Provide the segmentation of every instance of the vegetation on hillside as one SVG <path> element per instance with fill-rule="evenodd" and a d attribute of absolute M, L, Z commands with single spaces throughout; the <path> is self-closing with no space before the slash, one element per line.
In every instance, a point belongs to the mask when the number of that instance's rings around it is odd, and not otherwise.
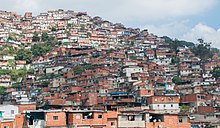
<path fill-rule="evenodd" d="M 92 65 L 86 64 L 84 65 L 79 65 L 74 67 L 73 69 L 75 74 L 80 74 L 84 71 L 87 70 L 94 68 Z"/>
<path fill-rule="evenodd" d="M 172 80 L 173 83 L 177 84 L 177 85 L 182 83 L 182 81 L 180 77 L 176 76 L 174 76 Z"/>
<path fill-rule="evenodd" d="M 208 43 L 206 42 L 202 39 L 198 39 L 199 43 L 199 44 L 192 48 L 191 51 L 202 60 L 204 60 L 204 61 L 212 57 L 213 53 L 211 50 L 211 43 Z"/>
<path fill-rule="evenodd" d="M 16 56 L 15 59 L 18 60 L 26 60 L 27 65 L 28 64 L 31 63 L 31 59 L 32 53 L 29 49 L 22 49 L 24 48 L 20 49 L 16 52 Z"/>
<path fill-rule="evenodd" d="M 17 81 L 19 78 L 23 78 L 26 73 L 29 72 L 26 68 L 21 68 L 23 69 L 11 69 L 13 70 L 7 69 L 0 69 L 0 75 L 5 75 L 9 74 L 11 76 L 11 80 L 13 81 Z"/>
<path fill-rule="evenodd" d="M 0 95 L 2 95 L 6 93 L 6 87 L 0 86 Z"/>
<path fill-rule="evenodd" d="M 34 44 L 31 48 L 32 55 L 35 56 L 40 56 L 44 55 L 49 52 L 53 49 L 55 45 L 59 45 L 62 43 L 60 42 L 56 39 L 56 38 L 48 36 L 48 34 L 44 32 L 42 34 L 42 41 L 45 43 L 38 43 Z"/>
<path fill-rule="evenodd" d="M 175 39 L 174 40 L 166 36 L 165 36 L 161 38 L 165 39 L 165 43 L 168 43 L 170 46 L 170 48 L 174 49 L 177 54 L 178 50 L 178 47 L 187 47 L 197 56 L 203 61 L 207 60 L 212 57 L 213 53 L 217 53 L 220 54 L 220 53 L 219 49 L 215 48 L 211 48 L 211 43 L 206 42 L 202 39 L 198 39 L 199 44 L 194 44 L 194 43 Z"/>
<path fill-rule="evenodd" d="M 215 67 L 211 73 L 213 76 L 213 77 L 218 78 L 220 77 L 220 67 Z"/>
<path fill-rule="evenodd" d="M 177 48 L 180 47 L 187 47 L 191 48 L 195 46 L 195 44 L 194 43 L 181 40 L 175 39 L 174 40 L 166 36 L 162 37 L 162 39 L 165 39 L 165 43 L 167 43 L 171 46 L 169 47 L 173 49 L 176 51 L 177 51 Z"/>

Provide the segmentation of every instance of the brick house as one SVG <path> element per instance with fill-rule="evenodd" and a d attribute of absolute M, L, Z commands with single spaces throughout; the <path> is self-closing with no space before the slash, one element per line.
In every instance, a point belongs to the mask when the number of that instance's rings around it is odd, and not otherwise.
<path fill-rule="evenodd" d="M 116 128 L 117 124 L 117 112 L 110 111 L 104 112 L 106 111 L 96 110 L 77 110 L 79 111 L 72 110 L 67 112 L 68 118 L 68 125 L 72 126 L 73 127 L 77 127 L 96 128 L 102 127 L 103 128 L 115 127 Z"/>
<path fill-rule="evenodd" d="M 174 113 L 178 113 L 180 111 L 179 106 L 180 101 L 180 97 L 177 95 L 167 94 L 169 95 L 164 94 L 166 95 L 157 95 L 149 97 L 147 101 L 149 106 L 150 106 L 150 109 L 155 111 L 156 112 Z"/>

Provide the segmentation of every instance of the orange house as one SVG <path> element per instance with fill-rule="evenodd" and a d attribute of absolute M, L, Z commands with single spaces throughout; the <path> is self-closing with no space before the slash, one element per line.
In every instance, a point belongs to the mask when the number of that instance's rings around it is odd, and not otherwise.
<path fill-rule="evenodd" d="M 35 103 L 33 104 L 22 104 L 18 105 L 19 113 L 24 113 L 24 111 L 29 110 L 36 110 L 36 104 Z"/>
<path fill-rule="evenodd" d="M 2 120 L 0 123 L 0 128 L 14 128 L 14 124 L 15 126 L 14 121 L 15 120 Z"/>
<path fill-rule="evenodd" d="M 68 125 L 70 126 L 77 127 L 81 127 L 98 128 L 103 128 L 116 127 L 117 125 L 117 112 L 112 111 L 104 112 L 106 111 L 96 110 L 72 110 L 67 112 L 68 118 Z"/>
<path fill-rule="evenodd" d="M 28 127 L 66 127 L 66 115 L 65 111 L 59 110 L 29 110 L 31 111 L 26 111 L 25 115 L 26 119 L 25 120 L 24 125 Z M 21 117 L 20 117 L 21 119 L 23 118 Z M 20 119 L 18 118 L 17 118 L 18 120 Z M 17 124 L 20 125 L 22 124 Z"/>
<path fill-rule="evenodd" d="M 18 128 L 23 128 L 25 116 L 21 114 L 17 114 L 19 115 L 16 115 L 15 120 L 15 127 Z"/>
<path fill-rule="evenodd" d="M 168 114 L 164 115 L 160 114 L 162 115 L 153 115 L 153 117 L 150 122 L 146 122 L 146 127 L 149 128 L 162 128 L 160 127 L 165 128 L 163 127 L 168 128 L 191 128 L 191 123 L 189 123 L 189 120 L 187 116 L 172 114 L 173 115 Z M 157 117 L 158 119 L 158 120 L 156 119 Z M 161 121 L 158 121 L 159 120 Z"/>
<path fill-rule="evenodd" d="M 62 111 L 51 111 L 53 110 L 49 111 L 45 113 L 46 127 L 65 127 L 66 125 L 66 113 Z"/>

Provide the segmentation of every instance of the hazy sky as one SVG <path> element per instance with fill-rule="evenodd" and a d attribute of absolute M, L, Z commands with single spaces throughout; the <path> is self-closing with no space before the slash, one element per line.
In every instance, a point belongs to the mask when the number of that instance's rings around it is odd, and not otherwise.
<path fill-rule="evenodd" d="M 60 9 L 82 11 L 86 11 L 92 16 L 100 16 L 105 19 L 114 22 L 120 22 L 124 24 L 128 27 L 134 27 L 147 28 L 151 32 L 160 36 L 167 35 L 174 38 L 184 39 L 190 41 L 194 41 L 198 38 L 202 38 L 209 42 L 212 41 L 214 46 L 220 48 L 220 0 L 0 0 L 0 9 L 8 11 L 15 11 L 23 15 L 25 11 L 32 11 L 35 15 L 41 12 L 45 12 L 52 9 Z"/>

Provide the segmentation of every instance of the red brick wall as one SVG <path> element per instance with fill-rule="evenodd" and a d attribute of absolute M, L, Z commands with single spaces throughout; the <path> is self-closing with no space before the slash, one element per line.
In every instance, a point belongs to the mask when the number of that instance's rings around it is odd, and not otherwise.
<path fill-rule="evenodd" d="M 107 113 L 103 112 L 105 113 L 98 112 L 94 112 L 94 118 L 92 119 L 83 119 L 83 114 L 81 113 L 72 113 L 68 114 L 68 118 L 69 124 L 80 125 L 98 125 L 96 124 L 101 125 L 107 125 Z M 98 118 L 99 113 L 100 114 L 102 114 L 102 118 Z M 77 119 L 76 117 L 78 114 L 79 118 Z"/>
<path fill-rule="evenodd" d="M 20 104 L 22 105 L 18 105 L 19 113 L 24 113 L 25 110 L 36 110 L 36 104 Z"/>
<path fill-rule="evenodd" d="M 15 122 L 15 127 L 18 128 L 22 128 L 23 127 L 24 119 L 24 115 L 16 115 Z"/>
<path fill-rule="evenodd" d="M 146 122 L 146 127 L 149 128 L 157 128 L 161 127 L 172 128 L 191 128 L 191 124 L 187 122 L 183 123 L 179 123 L 179 121 L 178 116 L 172 115 L 165 115 L 164 118 L 164 122 Z"/>
<path fill-rule="evenodd" d="M 14 121 L 9 121 L 5 122 L 1 122 L 0 125 L 1 127 L 0 128 L 4 128 L 6 126 L 9 128 L 14 128 Z"/>
<path fill-rule="evenodd" d="M 154 95 L 154 91 L 152 90 L 149 91 L 145 89 L 140 89 L 142 90 L 138 90 L 138 96 L 142 96 L 140 97 L 147 96 L 153 96 Z"/>
<path fill-rule="evenodd" d="M 215 109 L 213 107 L 205 106 L 198 106 L 198 113 L 204 113 L 215 112 Z"/>
<path fill-rule="evenodd" d="M 191 94 L 189 95 L 181 96 L 181 102 L 196 102 L 197 101 L 197 97 L 196 94 Z"/>
<path fill-rule="evenodd" d="M 53 126 L 55 127 L 58 126 L 56 127 L 61 126 L 66 126 L 66 116 L 65 112 L 49 112 L 45 114 L 46 120 L 46 126 L 50 127 Z M 53 118 L 54 116 L 58 116 L 58 120 L 54 120 Z"/>
<path fill-rule="evenodd" d="M 153 96 L 149 98 L 148 101 L 149 104 L 154 103 L 179 103 L 180 101 L 179 96 Z"/>

